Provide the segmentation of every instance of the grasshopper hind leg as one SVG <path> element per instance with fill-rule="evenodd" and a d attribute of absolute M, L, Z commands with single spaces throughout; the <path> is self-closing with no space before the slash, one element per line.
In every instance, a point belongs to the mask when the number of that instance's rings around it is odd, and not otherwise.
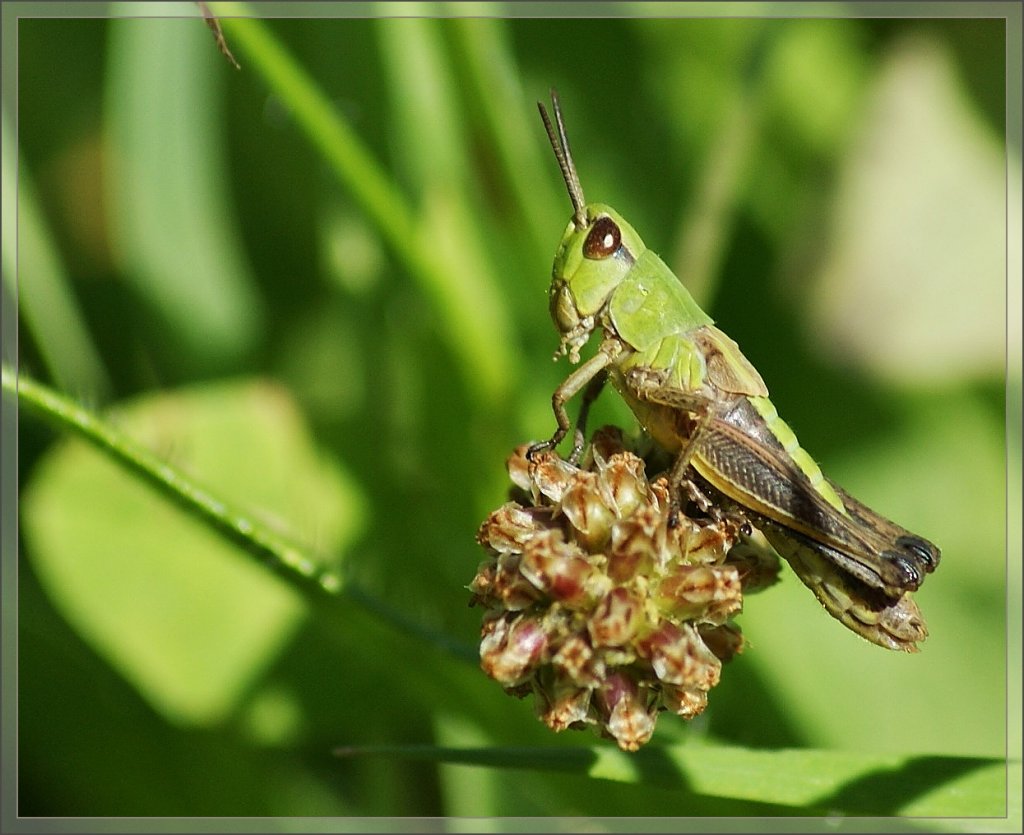
<path fill-rule="evenodd" d="M 683 449 L 678 453 L 669 475 L 669 486 L 671 499 L 669 527 L 675 527 L 678 523 L 678 519 L 682 504 L 682 496 L 688 468 L 700 436 L 710 421 L 712 414 L 710 409 L 705 405 L 697 411 L 696 423 Z"/>
<path fill-rule="evenodd" d="M 712 488 L 697 476 L 690 474 L 683 479 L 679 488 L 679 500 L 686 496 L 699 513 L 703 514 L 716 523 L 732 525 L 742 536 L 752 536 L 753 526 L 741 508 L 734 503 L 726 501 Z M 670 516 L 668 523 L 670 527 L 678 526 L 678 515 Z M 683 506 L 681 500 L 679 506 L 670 506 L 670 513 L 678 513 Z"/>
<path fill-rule="evenodd" d="M 670 503 L 670 526 L 675 528 L 682 508 L 688 469 L 701 437 L 714 415 L 714 403 L 705 396 L 664 384 L 664 374 L 648 366 L 635 366 L 628 371 L 624 378 L 626 386 L 634 397 L 649 404 L 665 407 L 673 412 L 672 419 L 678 421 L 684 417 L 692 424 L 688 431 L 676 433 L 685 440 L 677 455 L 669 475 Z"/>

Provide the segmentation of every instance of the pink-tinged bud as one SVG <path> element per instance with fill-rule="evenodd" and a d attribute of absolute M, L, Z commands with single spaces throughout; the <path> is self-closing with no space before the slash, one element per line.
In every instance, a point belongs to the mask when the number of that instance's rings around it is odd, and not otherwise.
<path fill-rule="evenodd" d="M 712 525 L 702 526 L 691 525 L 689 529 L 686 547 L 691 562 L 717 563 L 721 562 L 723 553 L 728 550 L 734 540 L 727 532 L 724 526 L 713 524 Z"/>
<path fill-rule="evenodd" d="M 626 582 L 638 573 L 649 574 L 656 563 L 657 537 L 660 515 L 652 506 L 645 506 L 636 511 L 630 518 L 617 522 L 613 525 L 611 541 L 608 551 L 608 574 L 617 582 Z"/>
<path fill-rule="evenodd" d="M 536 532 L 538 524 L 536 513 L 526 509 L 514 502 L 508 502 L 489 515 L 478 531 L 477 536 L 478 543 L 499 553 L 521 553 L 524 545 Z"/>
<path fill-rule="evenodd" d="M 490 676 L 506 687 L 520 685 L 540 662 L 547 644 L 546 634 L 538 622 L 525 615 L 504 615 L 490 621 L 485 621 L 480 649 L 481 667 Z"/>
<path fill-rule="evenodd" d="M 732 566 L 717 566 L 713 569 L 716 580 L 714 595 L 705 612 L 704 620 L 716 624 L 723 624 L 731 617 L 742 610 L 742 586 L 738 570 Z"/>
<path fill-rule="evenodd" d="M 678 567 L 673 574 L 667 577 L 659 584 L 657 596 L 659 604 L 669 611 L 685 610 L 695 612 L 699 611 L 714 599 L 716 583 L 715 573 L 710 567 L 702 565 L 684 565 Z"/>
<path fill-rule="evenodd" d="M 484 605 L 495 597 L 493 591 L 497 570 L 497 564 L 490 559 L 479 564 L 476 574 L 468 587 L 473 594 L 471 605 L 483 603 Z"/>
<path fill-rule="evenodd" d="M 658 679 L 664 682 L 683 685 L 686 677 L 684 669 L 685 663 L 685 651 L 680 649 L 686 645 L 688 638 L 682 628 L 670 622 L 664 622 L 658 629 L 637 642 L 639 655 L 649 661 Z"/>
<path fill-rule="evenodd" d="M 639 550 L 634 550 L 613 551 L 609 556 L 607 571 L 609 578 L 616 583 L 626 583 L 638 574 L 643 573 L 645 568 L 650 565 L 649 555 Z"/>
<path fill-rule="evenodd" d="M 542 596 L 534 586 L 522 575 L 520 570 L 521 556 L 515 555 L 504 559 L 500 559 L 498 563 L 499 568 L 494 588 L 495 597 L 507 611 L 521 611 L 534 605 Z"/>
<path fill-rule="evenodd" d="M 479 566 L 477 574 L 469 587 L 474 593 L 473 603 L 480 603 L 487 606 L 498 604 L 506 610 L 517 611 L 527 608 L 535 603 L 541 597 L 541 593 L 529 583 L 520 571 L 521 556 L 516 554 L 503 554 L 495 560 L 486 561 Z"/>
<path fill-rule="evenodd" d="M 636 634 L 643 618 L 643 604 L 625 587 L 618 587 L 609 592 L 598 604 L 588 625 L 588 630 L 594 646 L 619 647 L 626 645 Z"/>
<path fill-rule="evenodd" d="M 571 681 L 577 685 L 594 686 L 604 674 L 605 664 L 598 658 L 586 639 L 578 635 L 573 635 L 567 639 L 552 657 L 552 664 L 558 676 Z"/>
<path fill-rule="evenodd" d="M 560 458 L 556 454 L 549 452 L 538 457 L 531 473 L 535 493 L 542 495 L 554 503 L 560 502 L 565 492 L 583 472 L 576 467 Z"/>
<path fill-rule="evenodd" d="M 657 594 L 658 605 L 665 613 L 677 618 L 691 619 L 697 622 L 722 623 L 742 609 L 742 590 L 737 570 L 731 566 L 684 565 L 679 567 L 659 584 Z"/>
<path fill-rule="evenodd" d="M 596 705 L 601 713 L 607 718 L 622 699 L 636 700 L 640 691 L 637 682 L 630 676 L 623 673 L 615 672 L 608 675 L 604 683 L 597 691 L 597 700 Z"/>
<path fill-rule="evenodd" d="M 644 461 L 631 453 L 621 453 L 614 456 L 600 472 L 599 486 L 603 502 L 621 519 L 632 515 L 641 505 L 649 500 L 649 489 L 644 469 Z"/>
<path fill-rule="evenodd" d="M 637 644 L 639 650 L 649 660 L 658 679 L 669 684 L 700 688 L 706 690 L 716 685 L 719 679 L 721 662 L 704 644 L 695 627 L 688 623 L 679 626 L 666 622 L 656 631 Z"/>
<path fill-rule="evenodd" d="M 656 720 L 656 708 L 648 704 L 647 689 L 639 687 L 635 681 L 626 675 L 616 673 L 609 676 L 601 687 L 596 691 L 598 710 L 604 721 L 604 731 L 615 740 L 621 749 L 628 751 L 635 751 L 649 740 L 653 733 Z"/>
<path fill-rule="evenodd" d="M 581 472 L 575 482 L 565 490 L 561 498 L 560 508 L 575 530 L 578 540 L 583 547 L 591 551 L 599 549 L 609 539 L 612 524 L 615 520 L 615 513 L 601 500 L 597 476 L 593 473 Z"/>
<path fill-rule="evenodd" d="M 592 571 L 592 567 L 577 547 L 566 544 L 558 531 L 539 533 L 528 546 L 522 557 L 519 569 L 523 577 L 544 595 L 571 606 L 584 601 L 586 594 L 586 582 Z"/>
<path fill-rule="evenodd" d="M 532 496 L 533 487 L 530 472 L 534 465 L 526 458 L 526 454 L 532 444 L 521 444 L 515 448 L 513 452 L 507 460 L 506 465 L 511 481 L 523 491 Z"/>

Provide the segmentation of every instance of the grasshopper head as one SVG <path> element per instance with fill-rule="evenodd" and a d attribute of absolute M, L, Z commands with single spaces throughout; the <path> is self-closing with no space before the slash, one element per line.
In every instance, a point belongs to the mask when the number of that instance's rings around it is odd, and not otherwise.
<path fill-rule="evenodd" d="M 614 210 L 602 204 L 586 204 L 572 157 L 557 96 L 552 89 L 552 103 L 557 125 L 557 134 L 542 103 L 537 104 L 566 185 L 574 211 L 555 256 L 549 293 L 551 316 L 562 337 L 559 355 L 568 354 L 571 362 L 579 362 L 579 351 L 597 325 L 598 316 L 614 290 L 622 281 L 645 248 L 635 230 Z"/>
<path fill-rule="evenodd" d="M 584 222 L 580 226 L 575 214 L 567 226 L 553 262 L 549 301 L 551 316 L 562 337 L 559 355 L 568 353 L 572 362 L 578 362 L 579 351 L 597 325 L 597 318 L 612 293 L 625 277 L 645 246 L 635 231 L 617 212 L 604 204 L 589 204 L 583 210 Z"/>

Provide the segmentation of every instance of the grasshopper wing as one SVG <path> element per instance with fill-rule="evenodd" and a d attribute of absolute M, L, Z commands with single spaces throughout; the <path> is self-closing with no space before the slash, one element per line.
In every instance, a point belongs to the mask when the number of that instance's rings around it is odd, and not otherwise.
<path fill-rule="evenodd" d="M 860 502 L 828 478 L 829 484 L 841 499 L 849 514 L 862 525 L 879 533 L 905 551 L 912 554 L 928 573 L 933 572 L 940 562 L 941 554 L 940 549 L 928 540 L 905 529 Z"/>
<path fill-rule="evenodd" d="M 918 588 L 925 572 L 933 570 L 938 549 L 853 501 L 845 513 L 833 506 L 785 451 L 752 434 L 724 419 L 716 418 L 710 422 L 701 436 L 692 464 L 702 478 L 734 502 L 777 525 L 800 534 L 818 545 L 820 553 L 844 572 L 894 598 Z M 886 524 L 879 528 L 870 523 L 877 518 Z M 845 506 L 846 493 L 838 493 Z"/>

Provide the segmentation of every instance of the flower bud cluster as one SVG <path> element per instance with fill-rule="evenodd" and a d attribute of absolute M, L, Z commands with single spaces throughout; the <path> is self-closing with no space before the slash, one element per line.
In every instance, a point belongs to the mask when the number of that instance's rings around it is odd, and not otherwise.
<path fill-rule="evenodd" d="M 474 604 L 485 606 L 480 651 L 482 669 L 511 693 L 522 697 L 533 693 L 539 718 L 555 731 L 593 726 L 625 750 L 636 750 L 650 739 L 661 709 L 690 719 L 705 710 L 709 690 L 718 683 L 722 665 L 743 649 L 743 637 L 731 618 L 741 610 L 743 590 L 775 582 L 778 559 L 743 546 L 740 535 L 741 522 L 718 514 L 706 520 L 671 513 L 666 477 L 648 480 L 645 461 L 627 447 L 618 429 L 604 428 L 595 433 L 583 466 L 578 467 L 547 451 L 527 459 L 528 444 L 517 448 L 507 462 L 515 499 L 494 510 L 481 526 L 476 538 L 488 553 L 470 586 Z"/>

